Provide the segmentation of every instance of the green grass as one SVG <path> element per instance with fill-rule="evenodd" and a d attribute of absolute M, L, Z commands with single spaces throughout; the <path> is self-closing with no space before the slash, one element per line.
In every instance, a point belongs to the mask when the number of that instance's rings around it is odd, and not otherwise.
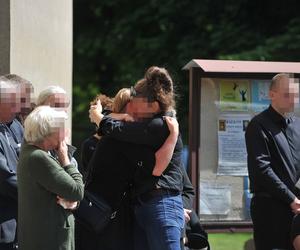
<path fill-rule="evenodd" d="M 211 250 L 244 250 L 244 246 L 246 241 L 253 238 L 252 233 L 209 233 L 209 241 L 211 246 Z"/>

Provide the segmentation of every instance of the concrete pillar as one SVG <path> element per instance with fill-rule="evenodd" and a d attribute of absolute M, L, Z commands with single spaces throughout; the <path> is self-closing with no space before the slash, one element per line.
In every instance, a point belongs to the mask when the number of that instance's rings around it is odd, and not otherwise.
<path fill-rule="evenodd" d="M 8 0 L 0 0 L 0 75 L 6 74 L 10 72 L 10 1 Z"/>
<path fill-rule="evenodd" d="M 72 43 L 73 19 L 72 21 L 73 5 L 72 0 L 0 0 L 0 74 L 11 73 L 17 74 L 31 81 L 35 87 L 35 96 L 48 85 L 58 85 L 64 88 L 72 98 Z M 69 117 L 71 118 L 71 105 L 69 111 Z M 69 118 L 69 126 L 71 129 L 71 120 Z"/>

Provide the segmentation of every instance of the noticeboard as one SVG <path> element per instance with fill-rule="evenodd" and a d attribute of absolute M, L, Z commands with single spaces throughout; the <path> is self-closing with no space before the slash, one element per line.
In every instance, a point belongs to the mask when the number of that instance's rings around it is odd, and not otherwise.
<path fill-rule="evenodd" d="M 189 121 L 190 177 L 197 190 L 196 203 L 196 208 L 202 222 L 208 228 L 220 229 L 229 228 L 251 228 L 250 206 L 251 196 L 249 189 L 249 183 L 247 167 L 247 155 L 244 135 L 248 124 L 254 115 L 266 109 L 270 105 L 269 88 L 272 77 L 278 72 L 261 72 L 257 73 L 235 72 L 204 72 L 203 69 L 195 68 L 193 63 L 190 73 L 190 117 Z M 294 78 L 299 78 L 299 72 L 295 73 Z M 299 115 L 299 106 L 296 111 Z"/>
<path fill-rule="evenodd" d="M 250 220 L 249 207 L 251 196 L 249 191 L 247 165 L 247 156 L 244 135 L 247 125 L 255 113 L 264 109 L 269 106 L 268 90 L 270 82 L 262 79 L 253 79 L 255 80 L 241 79 L 202 78 L 201 82 L 200 115 L 201 113 L 200 122 L 200 162 L 199 161 L 200 171 L 199 185 L 200 189 L 199 212 L 202 221 L 245 221 Z"/>

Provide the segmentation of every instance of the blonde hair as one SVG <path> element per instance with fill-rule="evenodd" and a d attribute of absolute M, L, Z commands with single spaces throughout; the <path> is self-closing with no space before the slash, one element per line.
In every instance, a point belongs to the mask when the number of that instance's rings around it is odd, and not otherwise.
<path fill-rule="evenodd" d="M 56 86 L 52 85 L 53 86 L 48 86 L 47 88 L 40 92 L 39 96 L 38 96 L 36 104 L 37 106 L 44 105 L 46 104 L 49 98 L 50 97 L 55 94 L 62 94 L 66 95 L 66 91 L 62 88 L 60 86 Z"/>
<path fill-rule="evenodd" d="M 44 139 L 55 131 L 55 129 L 61 128 L 64 126 L 64 122 L 67 118 L 67 114 L 63 111 L 59 111 L 55 109 L 48 106 L 39 106 L 30 113 L 25 120 L 24 125 L 24 136 L 25 140 L 29 143 L 38 143 L 43 141 Z"/>
<path fill-rule="evenodd" d="M 127 103 L 131 100 L 130 89 L 128 88 L 123 88 L 119 90 L 114 99 L 113 105 L 112 112 L 117 113 L 121 113 L 125 112 L 125 110 Z"/>

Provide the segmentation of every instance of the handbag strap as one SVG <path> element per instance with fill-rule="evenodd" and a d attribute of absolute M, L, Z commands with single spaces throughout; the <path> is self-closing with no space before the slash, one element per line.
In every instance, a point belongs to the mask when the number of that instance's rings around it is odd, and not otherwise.
<path fill-rule="evenodd" d="M 123 193 L 120 201 L 116 207 L 116 209 L 112 212 L 111 217 L 111 219 L 114 219 L 116 216 L 118 211 L 121 207 L 123 202 L 125 199 L 125 198 L 127 195 L 132 185 L 129 182 L 127 186 L 127 187 Z"/>

